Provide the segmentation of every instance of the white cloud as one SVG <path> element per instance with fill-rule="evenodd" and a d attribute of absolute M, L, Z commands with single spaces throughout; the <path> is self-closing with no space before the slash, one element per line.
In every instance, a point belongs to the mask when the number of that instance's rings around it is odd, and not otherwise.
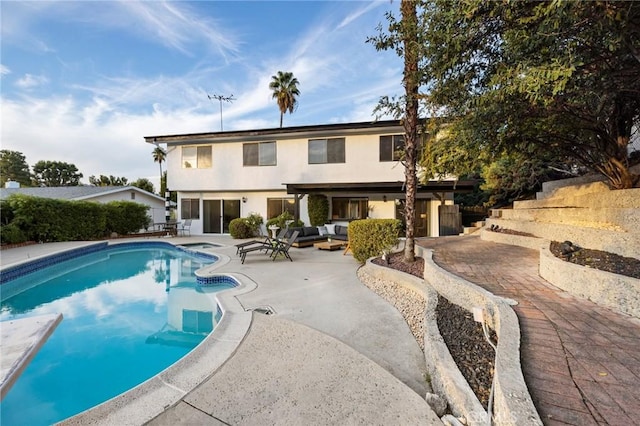
<path fill-rule="evenodd" d="M 2 75 L 3 76 L 11 73 L 11 71 L 9 68 L 2 64 L 0 64 L 0 75 Z"/>
<path fill-rule="evenodd" d="M 27 73 L 14 84 L 23 89 L 31 89 L 39 86 L 44 85 L 49 83 L 49 79 L 45 76 L 38 76 Z"/>

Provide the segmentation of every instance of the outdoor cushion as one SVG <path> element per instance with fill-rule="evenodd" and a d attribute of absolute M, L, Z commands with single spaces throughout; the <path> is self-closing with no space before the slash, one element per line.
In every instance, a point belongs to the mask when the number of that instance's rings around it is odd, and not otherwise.
<path fill-rule="evenodd" d="M 328 234 L 335 234 L 335 229 L 336 225 L 334 224 L 326 224 L 324 225 L 326 229 Z"/>
<path fill-rule="evenodd" d="M 305 226 L 303 229 L 304 236 L 318 236 L 319 234 L 318 228 L 314 226 Z"/>
<path fill-rule="evenodd" d="M 334 234 L 337 235 L 347 235 L 348 227 L 346 226 L 340 225 L 336 225 Z"/>
<path fill-rule="evenodd" d="M 328 234 L 328 232 L 326 226 L 319 226 L 317 227 L 318 229 L 319 235 L 324 236 Z"/>
<path fill-rule="evenodd" d="M 294 231 L 298 231 L 299 233 L 299 235 L 303 235 L 303 228 L 301 227 L 289 227 L 285 235 L 285 238 L 290 238 Z"/>

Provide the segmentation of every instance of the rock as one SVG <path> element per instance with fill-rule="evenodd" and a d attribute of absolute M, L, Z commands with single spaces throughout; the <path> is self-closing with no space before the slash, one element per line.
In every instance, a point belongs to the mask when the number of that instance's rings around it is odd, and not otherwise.
<path fill-rule="evenodd" d="M 442 417 L 441 418 L 442 422 L 447 426 L 464 426 L 464 423 L 460 422 L 460 420 L 452 415 L 448 414 Z"/>
<path fill-rule="evenodd" d="M 448 405 L 446 400 L 439 395 L 427 392 L 425 398 L 426 402 L 427 402 L 438 417 L 442 417 L 445 413 Z"/>

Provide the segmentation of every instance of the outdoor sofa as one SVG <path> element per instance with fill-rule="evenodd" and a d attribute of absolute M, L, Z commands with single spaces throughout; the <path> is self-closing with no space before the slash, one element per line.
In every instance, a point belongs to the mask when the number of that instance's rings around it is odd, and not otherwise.
<path fill-rule="evenodd" d="M 292 245 L 298 248 L 313 246 L 314 243 L 327 241 L 329 237 L 333 240 L 338 240 L 348 242 L 348 233 L 347 235 L 348 225 L 328 224 L 323 226 L 318 226 L 290 227 L 284 237 L 289 238 L 294 231 L 298 231 L 299 235 L 295 240 Z"/>

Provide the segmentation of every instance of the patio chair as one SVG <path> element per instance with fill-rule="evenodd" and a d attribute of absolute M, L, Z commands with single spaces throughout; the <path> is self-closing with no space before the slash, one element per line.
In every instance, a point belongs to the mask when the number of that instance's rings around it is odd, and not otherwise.
<path fill-rule="evenodd" d="M 275 240 L 271 238 L 267 229 L 265 225 L 261 225 L 260 227 L 262 239 L 255 239 L 234 245 L 237 247 L 236 255 L 240 255 L 240 253 L 243 249 L 253 245 L 258 245 L 271 248 L 274 244 L 274 241 L 283 239 L 286 233 L 286 229 L 281 230 L 278 234 Z"/>
<path fill-rule="evenodd" d="M 184 236 L 188 234 L 190 237 L 190 228 L 192 223 L 192 219 L 186 219 L 185 221 L 178 225 L 177 229 L 178 235 L 180 235 Z"/>
<path fill-rule="evenodd" d="M 274 260 L 277 258 L 278 254 L 282 254 L 291 261 L 293 261 L 289 254 L 289 250 L 292 245 L 295 241 L 298 236 L 299 232 L 297 230 L 293 232 L 288 240 L 280 242 L 271 253 L 272 260 L 276 261 Z"/>
<path fill-rule="evenodd" d="M 240 250 L 239 254 L 241 258 L 241 263 L 244 264 L 245 258 L 247 253 L 255 251 L 260 251 L 265 250 L 266 254 L 270 254 L 275 259 L 274 253 L 276 252 L 285 254 L 287 258 L 291 259 L 287 252 L 288 252 L 288 247 L 290 247 L 293 242 L 297 237 L 300 231 L 295 231 L 288 240 L 284 241 L 280 239 L 270 239 L 269 243 L 262 244 L 258 244 L 246 247 Z M 284 252 L 283 247 L 288 246 Z"/>

